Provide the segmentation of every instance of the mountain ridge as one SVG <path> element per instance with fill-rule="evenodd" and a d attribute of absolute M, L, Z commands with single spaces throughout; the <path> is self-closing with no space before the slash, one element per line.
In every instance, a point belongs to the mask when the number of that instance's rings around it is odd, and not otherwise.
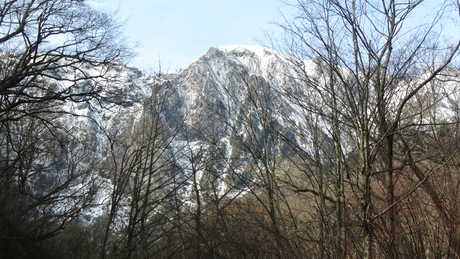
<path fill-rule="evenodd" d="M 313 135 L 321 136 L 326 146 L 332 138 L 327 119 L 320 116 L 313 122 L 313 117 L 290 95 L 296 95 L 300 98 L 310 98 L 309 102 L 322 102 L 319 95 L 299 95 L 298 92 L 308 92 L 308 86 L 299 81 L 295 65 L 300 63 L 312 80 L 322 80 L 320 74 L 315 74 L 319 69 L 319 61 L 299 61 L 276 51 L 260 46 L 231 45 L 210 48 L 206 53 L 183 70 L 159 75 L 147 75 L 134 68 L 115 63 L 106 74 L 108 80 L 101 83 L 109 94 L 105 101 L 92 100 L 87 103 L 67 103 L 63 108 L 70 114 L 62 117 L 69 131 L 91 151 L 89 157 L 100 162 L 100 167 L 94 167 L 94 161 L 79 164 L 81 172 L 94 171 L 91 177 L 95 185 L 103 186 L 94 196 L 97 205 L 87 207 L 81 213 L 83 221 L 92 224 L 100 217 L 107 215 L 107 203 L 120 184 L 117 179 L 110 176 L 109 164 L 116 162 L 122 165 L 124 161 L 116 161 L 125 152 L 142 153 L 149 136 L 155 138 L 155 146 L 146 149 L 160 154 L 154 159 L 163 163 L 155 172 L 158 179 L 167 179 L 165 185 L 172 185 L 183 201 L 193 207 L 196 203 L 192 189 L 193 184 L 215 185 L 219 199 L 232 198 L 242 193 L 251 180 L 257 182 L 257 176 L 251 174 L 251 167 L 265 159 L 251 149 L 271 157 L 284 157 L 292 153 L 294 148 L 308 156 L 313 156 Z M 131 176 L 126 176 L 128 180 L 123 183 L 127 193 L 122 195 L 125 203 L 120 210 L 126 210 L 134 184 Z M 71 164 L 71 148 L 65 147 L 60 152 L 68 157 L 63 156 L 62 162 Z M 71 191 L 90 192 L 79 183 Z M 437 103 L 443 113 L 449 108 L 443 103 Z M 128 214 L 120 212 L 119 225 Z M 315 133 L 311 132 L 311 124 L 316 124 Z M 151 136 L 147 129 L 154 130 L 156 135 Z M 451 94 L 452 102 L 459 99 Z M 206 169 L 213 174 L 206 177 Z M 277 139 L 276 133 L 284 139 Z M 94 84 L 90 81 L 82 84 Z M 323 107 L 324 113 L 329 108 Z"/>

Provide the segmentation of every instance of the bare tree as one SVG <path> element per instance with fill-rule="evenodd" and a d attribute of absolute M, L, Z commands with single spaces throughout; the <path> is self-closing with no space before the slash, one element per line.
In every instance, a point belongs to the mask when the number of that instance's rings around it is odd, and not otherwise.
<path fill-rule="evenodd" d="M 96 99 L 100 100 L 111 96 L 103 88 L 105 73 L 116 61 L 128 57 L 128 50 L 119 38 L 118 26 L 112 16 L 93 9 L 83 1 L 65 0 L 51 1 L 34 1 L 4 0 L 0 4 L 0 136 L 2 145 L 0 152 L 0 175 L 2 207 L 7 208 L 6 201 L 11 201 L 11 197 L 21 196 L 14 208 L 23 210 L 21 214 L 25 221 L 35 219 L 30 225 L 30 230 L 23 233 L 23 240 L 43 240 L 58 234 L 84 207 L 89 205 L 94 189 L 90 188 L 88 171 L 81 165 L 90 166 L 90 139 L 76 139 L 75 131 L 63 123 L 65 119 L 62 115 L 70 112 L 62 107 L 65 102 L 81 103 Z M 18 239 L 11 233 L 2 229 L 2 240 Z"/>
<path fill-rule="evenodd" d="M 345 195 L 357 198 L 356 202 L 348 202 L 350 207 L 358 207 L 359 214 L 354 215 L 360 222 L 360 231 L 354 233 L 355 240 L 362 233 L 363 242 L 355 243 L 351 255 L 367 258 L 383 257 L 396 258 L 399 254 L 397 227 L 400 223 L 397 208 L 403 197 L 409 197 L 415 187 L 406 187 L 403 195 L 395 190 L 402 188 L 395 176 L 399 168 L 407 166 L 418 180 L 416 187 L 421 187 L 427 194 L 446 226 L 452 224 L 438 193 L 428 178 L 431 170 L 421 170 L 421 157 L 415 158 L 412 152 L 413 146 L 404 135 L 411 128 L 416 130 L 420 122 L 415 122 L 411 119 L 420 115 L 420 110 L 412 110 L 413 104 L 417 102 L 417 94 L 428 88 L 429 83 L 438 78 L 457 55 L 460 43 L 458 39 L 446 37 L 441 29 L 449 19 L 458 16 L 458 3 L 443 2 L 432 8 L 430 14 L 421 21 L 414 18 L 429 1 L 324 1 L 298 1 L 296 6 L 300 12 L 297 17 L 283 25 L 287 38 L 287 49 L 294 57 L 293 66 L 298 72 L 298 84 L 294 92 L 287 93 L 291 100 L 305 111 L 318 114 L 335 148 L 325 152 L 335 159 L 335 169 L 331 171 L 337 180 L 335 199 L 337 206 L 337 227 L 342 228 L 351 223 L 343 222 Z M 450 241 L 450 249 L 458 253 L 458 239 L 454 236 Z M 343 229 L 338 231 L 337 242 L 346 238 Z M 338 244 L 336 256 L 347 256 L 342 252 L 344 247 Z M 376 237 L 385 236 L 384 242 Z M 398 155 L 404 156 L 403 161 L 398 159 Z M 311 67 L 319 67 L 314 72 Z"/>
<path fill-rule="evenodd" d="M 290 226 L 290 220 L 289 206 L 282 190 L 283 183 L 280 179 L 282 161 L 286 158 L 284 142 L 280 136 L 283 127 L 280 123 L 282 108 L 274 86 L 261 76 L 249 75 L 244 71 L 235 74 L 235 84 L 241 84 L 239 89 L 232 85 L 228 87 L 227 92 L 230 102 L 227 106 L 229 110 L 223 113 L 222 123 L 229 129 L 231 153 L 221 156 L 227 163 L 226 172 L 234 181 L 225 180 L 233 194 L 238 194 L 234 201 L 221 208 L 222 220 L 221 224 L 233 224 L 240 219 L 242 225 L 250 225 L 258 233 L 265 238 L 253 242 L 261 242 L 256 245 L 251 245 L 251 233 L 243 238 L 231 230 L 225 230 L 230 243 L 234 244 L 237 248 L 232 252 L 241 255 L 248 254 L 281 257 L 291 255 L 294 250 L 291 241 L 286 235 L 287 230 Z M 235 213 L 233 217 L 230 213 Z"/>
<path fill-rule="evenodd" d="M 57 101 L 83 101 L 96 97 L 103 92 L 99 86 L 85 87 L 77 82 L 101 77 L 113 61 L 123 59 L 127 49 L 119 41 L 118 26 L 110 15 L 94 10 L 82 1 L 61 0 L 57 1 L 24 1 L 12 0 L 3 1 L 0 16 L 0 23 L 1 27 L 0 38 L 2 62 L 2 68 L 0 80 L 2 104 L 0 111 L 1 121 L 16 120 L 23 116 L 29 116 L 36 115 L 52 106 Z M 83 68 L 89 64 L 94 66 L 101 65 L 107 65 L 89 72 Z M 33 106 L 39 103 L 48 105 L 42 107 Z"/>
<path fill-rule="evenodd" d="M 131 118 L 133 123 L 129 125 L 121 125 L 112 137 L 111 155 L 106 162 L 106 169 L 113 185 L 109 212 L 106 222 L 100 257 L 113 256 L 119 255 L 124 258 L 149 258 L 162 250 L 161 240 L 170 227 L 167 222 L 169 203 L 171 202 L 174 190 L 176 151 L 172 145 L 177 139 L 183 123 L 179 114 L 175 114 L 175 108 L 178 104 L 174 95 L 175 91 L 167 81 L 163 82 L 161 78 L 156 78 L 150 87 L 151 93 L 142 103 L 142 113 L 140 117 Z"/>

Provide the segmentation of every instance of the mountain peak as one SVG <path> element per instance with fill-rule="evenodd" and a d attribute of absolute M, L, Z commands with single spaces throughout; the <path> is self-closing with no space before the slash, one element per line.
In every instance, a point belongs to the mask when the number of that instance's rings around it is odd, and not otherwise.
<path fill-rule="evenodd" d="M 247 51 L 252 52 L 260 56 L 261 56 L 268 52 L 270 53 L 274 51 L 272 50 L 262 46 L 254 45 L 230 45 L 226 46 L 220 46 L 216 48 L 224 52 L 242 52 Z"/>

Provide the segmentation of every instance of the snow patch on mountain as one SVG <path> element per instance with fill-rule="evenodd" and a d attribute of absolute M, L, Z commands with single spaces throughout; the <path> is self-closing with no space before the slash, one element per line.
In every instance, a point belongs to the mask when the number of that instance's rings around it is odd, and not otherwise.
<path fill-rule="evenodd" d="M 247 51 L 252 52 L 258 56 L 260 58 L 262 58 L 268 54 L 272 53 L 276 52 L 275 51 L 265 47 L 257 45 L 230 45 L 226 46 L 220 46 L 216 48 L 218 49 L 225 52 L 240 52 Z"/>

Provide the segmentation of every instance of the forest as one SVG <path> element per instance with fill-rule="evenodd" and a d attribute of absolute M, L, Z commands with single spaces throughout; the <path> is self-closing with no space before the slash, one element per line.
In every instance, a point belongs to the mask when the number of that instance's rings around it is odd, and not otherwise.
<path fill-rule="evenodd" d="M 185 104 L 175 97 L 181 88 L 160 72 L 150 77 L 148 93 L 142 98 L 133 90 L 134 84 L 121 85 L 121 78 L 138 76 L 142 72 L 127 72 L 123 64 L 132 57 L 135 50 L 121 35 L 123 27 L 115 15 L 94 9 L 84 0 L 0 0 L 0 258 L 358 258 L 460 258 L 460 121 L 460 77 L 459 48 L 460 0 L 433 1 L 421 0 L 298 0 L 291 4 L 298 13 L 278 24 L 284 33 L 268 39 L 272 47 L 285 55 L 284 81 L 273 75 L 252 75 L 239 65 L 218 72 L 230 76 L 225 97 L 230 106 L 205 103 Z M 195 83 L 206 76 L 196 68 Z M 95 106 L 101 113 L 81 114 Z M 114 120 L 93 114 L 113 114 Z M 195 108 L 184 112 L 179 108 L 187 105 Z"/>

